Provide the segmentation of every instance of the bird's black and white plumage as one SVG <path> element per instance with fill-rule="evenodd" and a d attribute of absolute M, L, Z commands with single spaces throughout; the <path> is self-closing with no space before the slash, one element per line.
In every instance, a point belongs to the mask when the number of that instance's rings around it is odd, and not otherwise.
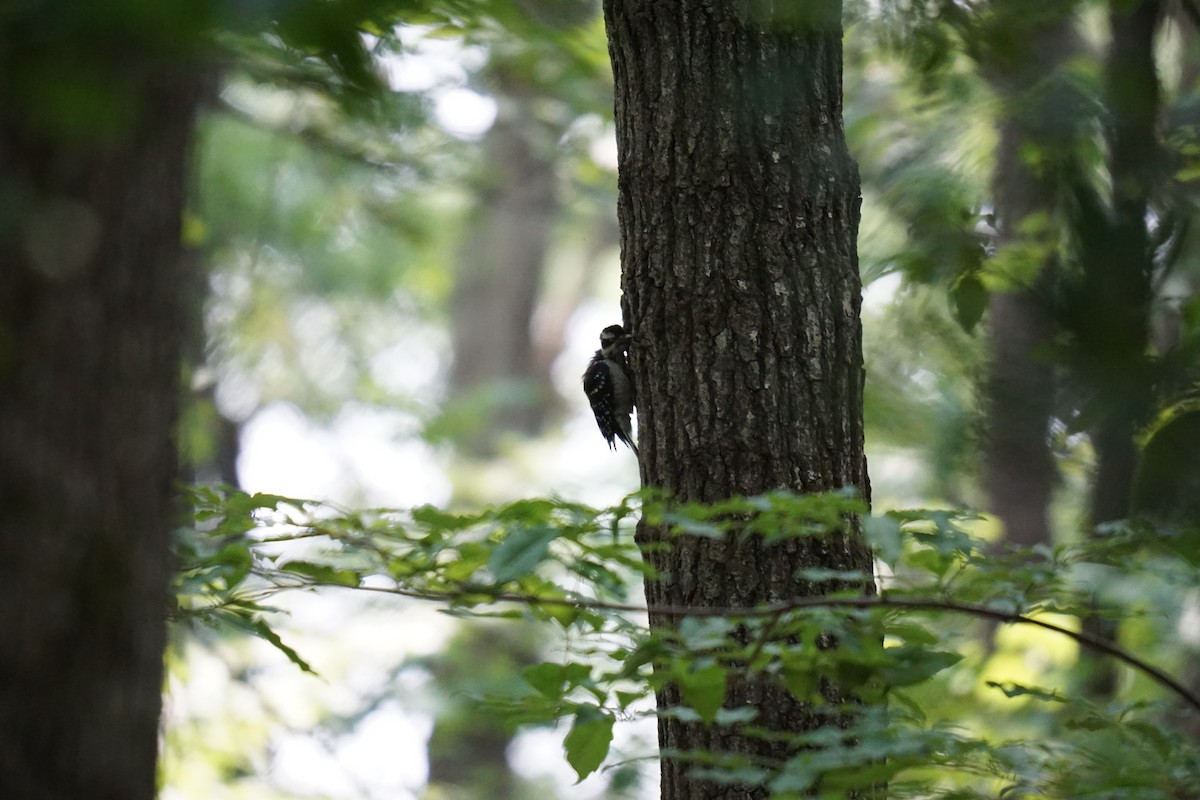
<path fill-rule="evenodd" d="M 583 375 L 583 388 L 588 398 L 600 431 L 612 449 L 616 449 L 616 439 L 624 442 L 637 456 L 638 451 L 632 437 L 631 415 L 636 402 L 634 386 L 628 362 L 628 348 L 633 338 L 619 325 L 610 325 L 600 333 L 600 349 L 596 351 Z"/>

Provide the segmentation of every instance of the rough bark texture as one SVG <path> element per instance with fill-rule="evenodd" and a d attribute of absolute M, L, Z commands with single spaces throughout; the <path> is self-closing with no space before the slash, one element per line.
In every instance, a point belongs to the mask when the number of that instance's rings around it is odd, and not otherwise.
<path fill-rule="evenodd" d="M 180 239 L 185 170 L 197 94 L 193 73 L 182 74 L 172 63 L 137 56 L 138 44 L 98 34 L 55 41 L 60 30 L 46 20 L 38 53 L 8 46 L 0 73 L 0 287 L 0 632 L 0 795 L 25 800 L 148 800 L 155 795 L 155 769 L 169 575 L 169 540 L 176 459 L 172 438 L 179 393 L 183 268 Z M 52 94 L 66 86 L 104 87 L 102 110 L 82 96 Z M 61 85 L 55 69 L 72 71 Z"/>
<path fill-rule="evenodd" d="M 860 287 L 855 242 L 860 204 L 857 171 L 846 149 L 842 128 L 840 6 L 836 1 L 789 4 L 738 2 L 607 0 L 605 14 L 615 81 L 625 322 L 635 333 L 632 355 L 637 387 L 642 482 L 693 502 L 782 488 L 810 492 L 853 486 L 866 496 L 869 490 L 863 453 Z M 871 570 L 870 553 L 855 536 L 792 540 L 769 549 L 753 537 L 720 540 L 680 537 L 669 550 L 646 552 L 661 577 L 645 587 L 650 605 L 745 606 L 818 592 L 793 576 L 799 567 Z M 731 685 L 726 706 L 756 705 L 759 726 L 799 732 L 824 724 L 813 711 L 776 686 Z M 747 738 L 733 730 L 660 719 L 660 746 L 782 756 L 786 749 Z M 663 798 L 733 798 L 766 796 L 761 787 L 720 786 L 690 778 L 685 764 L 667 758 L 662 767 Z M 668 685 L 657 698 L 661 709 L 678 703 L 676 688 Z M 643 526 L 638 532 L 643 544 L 660 534 Z M 669 626 L 672 621 L 651 615 L 651 626 Z"/>

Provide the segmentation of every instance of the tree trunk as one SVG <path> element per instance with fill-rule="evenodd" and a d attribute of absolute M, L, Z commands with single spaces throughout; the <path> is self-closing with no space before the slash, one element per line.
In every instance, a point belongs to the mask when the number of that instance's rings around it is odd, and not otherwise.
<path fill-rule="evenodd" d="M 1156 132 L 1159 108 L 1159 89 L 1154 57 L 1155 35 L 1162 8 L 1160 0 L 1143 0 L 1135 5 L 1110 2 L 1109 20 L 1111 40 L 1106 67 L 1106 84 L 1111 122 L 1108 138 L 1113 208 L 1105 229 L 1107 236 L 1085 267 L 1090 309 L 1079 347 L 1088 357 L 1084 379 L 1094 394 L 1093 417 L 1098 420 L 1089 431 L 1097 457 L 1089 511 L 1090 527 L 1126 518 L 1130 515 L 1137 458 L 1135 435 L 1149 421 L 1153 403 L 1152 377 L 1145 357 L 1149 347 L 1152 257 L 1146 218 L 1160 160 Z M 1085 670 L 1085 691 L 1098 701 L 1112 698 L 1118 678 L 1110 661 L 1093 660 Z M 1107 640 L 1117 639 L 1117 621 L 1093 615 L 1083 621 L 1083 631 Z"/>
<path fill-rule="evenodd" d="M 540 429 L 554 393 L 550 380 L 549 365 L 536 359 L 532 323 L 552 234 L 559 212 L 556 142 L 562 131 L 534 117 L 535 93 L 532 88 L 502 74 L 496 76 L 500 109 L 497 121 L 484 140 L 488 176 L 459 257 L 460 266 L 452 302 L 454 353 L 450 382 L 452 396 L 476 403 L 478 391 L 491 391 L 481 425 L 464 439 L 470 453 L 480 456 L 495 456 L 498 439 L 507 431 L 534 432 Z"/>
<path fill-rule="evenodd" d="M 686 501 L 705 501 L 781 488 L 807 493 L 854 486 L 865 498 L 869 492 L 863 449 L 860 287 L 855 241 L 860 207 L 858 174 L 845 146 L 842 124 L 840 4 L 834 0 L 807 2 L 776 14 L 768 3 L 606 0 L 605 15 L 614 72 L 625 315 L 635 334 L 632 355 L 637 389 L 642 482 Z M 646 556 L 662 577 L 645 586 L 650 605 L 747 606 L 820 592 L 793 575 L 803 567 L 872 571 L 870 552 L 854 533 L 842 537 L 794 539 L 769 549 L 757 538 L 673 538 L 668 550 L 646 549 Z M 829 723 L 779 687 L 746 682 L 729 688 L 725 705 L 757 707 L 757 725 L 780 731 L 804 731 Z M 707 727 L 661 716 L 658 735 L 662 748 L 710 750 L 779 757 L 787 746 L 750 738 L 738 729 Z M 663 798 L 737 798 L 766 796 L 763 787 L 723 786 L 693 778 L 678 759 L 662 762 Z M 657 696 L 660 711 L 678 704 L 679 692 L 669 684 Z M 643 545 L 662 535 L 643 522 L 638 534 Z M 672 621 L 652 613 L 652 627 L 669 627 Z"/>
<path fill-rule="evenodd" d="M 0 260 L 0 538 L 0 794 L 24 800 L 148 800 L 155 795 L 157 742 L 169 577 L 169 535 L 175 521 L 172 501 L 177 463 L 172 439 L 180 393 L 180 360 L 186 261 L 181 256 L 180 225 L 198 82 L 178 52 L 163 58 L 145 56 L 142 39 L 119 42 L 116 30 L 68 38 L 61 19 L 39 21 L 39 50 L 24 49 L 10 15 L 0 73 Z"/>
<path fill-rule="evenodd" d="M 1151 417 L 1154 393 L 1146 355 L 1149 347 L 1153 257 L 1146 220 L 1161 158 L 1156 135 L 1159 91 L 1154 56 L 1155 33 L 1162 8 L 1159 0 L 1143 0 L 1132 8 L 1126 3 L 1114 2 L 1110 11 L 1111 45 L 1105 72 L 1112 125 L 1108 136 L 1112 205 L 1106 240 L 1085 266 L 1088 289 L 1085 296 L 1094 308 L 1088 315 L 1081 346 L 1091 354 L 1085 373 L 1096 398 L 1093 414 L 1099 421 L 1092 432 L 1097 455 L 1097 476 L 1093 487 L 1091 521 L 1093 525 L 1124 518 L 1129 514 L 1136 461 L 1135 434 Z"/>
<path fill-rule="evenodd" d="M 1002 521 L 1006 545 L 1025 548 L 1051 542 L 1049 510 L 1057 475 L 1048 442 L 1048 429 L 1054 401 L 1054 369 L 1038 351 L 1049 343 L 1052 329 L 1044 309 L 1045 293 L 1017 291 L 994 294 L 989 300 L 990 348 L 986 390 L 985 486 L 991 511 Z"/>
<path fill-rule="evenodd" d="M 560 142 L 569 121 L 554 107 L 577 87 L 563 87 L 572 74 L 559 64 L 540 63 L 527 52 L 514 55 L 496 47 L 481 77 L 498 102 L 497 120 L 482 142 L 485 161 L 477 205 L 458 255 L 458 267 L 452 301 L 453 361 L 449 382 L 450 397 L 472 411 L 474 426 L 459 438 L 468 456 L 494 458 L 506 433 L 538 434 L 559 403 L 550 370 L 561 349 L 566 319 L 580 298 L 546 296 L 542 287 L 549 268 L 553 233 L 561 215 L 559 184 Z M 568 38 L 578 34 L 595 16 L 596 0 L 563 0 L 552 4 L 539 0 L 515 0 L 515 5 L 530 23 Z"/>
<path fill-rule="evenodd" d="M 1003 523 L 1006 543 L 1022 548 L 1051 542 L 1048 512 L 1057 475 L 1048 442 L 1048 427 L 1054 404 L 1055 371 L 1045 351 L 1054 337 L 1051 310 L 1055 258 L 1048 254 L 1027 286 L 993 294 L 989 300 L 990 354 L 985 389 L 987 432 L 984 441 L 985 485 L 991 510 Z M 1021 224 L 1036 215 L 1052 216 L 1057 200 L 1057 178 L 1052 167 L 1058 150 L 1072 143 L 1081 124 L 1070 115 L 1071 104 L 1063 102 L 1061 66 L 1082 48 L 1074 31 L 1073 5 L 1065 2 L 1048 17 L 1043 0 L 1005 0 L 996 4 L 998 23 L 1006 28 L 1010 45 L 981 52 L 981 70 L 1003 102 L 993 186 L 999 243 L 1002 248 L 1028 241 L 1032 233 L 1022 231 Z M 1026 151 L 1031 147 L 1042 156 L 1035 167 Z"/>

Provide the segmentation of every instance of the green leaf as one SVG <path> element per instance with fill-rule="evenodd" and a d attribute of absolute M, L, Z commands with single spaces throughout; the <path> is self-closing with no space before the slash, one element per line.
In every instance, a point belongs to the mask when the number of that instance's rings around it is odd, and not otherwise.
<path fill-rule="evenodd" d="M 679 628 L 680 637 L 688 648 L 695 651 L 719 647 L 728 643 L 728 637 L 731 631 L 736 628 L 736 623 L 731 620 L 719 617 L 685 617 L 681 622 Z"/>
<path fill-rule="evenodd" d="M 905 693 L 900 691 L 892 691 L 888 695 L 891 701 L 897 702 L 907 710 L 917 722 L 922 723 L 926 720 L 926 712 L 920 703 Z"/>
<path fill-rule="evenodd" d="M 1130 731 L 1140 735 L 1145 742 L 1156 751 L 1159 756 L 1164 759 L 1170 756 L 1174 746 L 1171 740 L 1162 729 L 1159 724 L 1133 719 L 1135 720 L 1123 720 L 1120 724 L 1123 731 Z"/>
<path fill-rule="evenodd" d="M 783 771 L 771 780 L 768 785 L 773 795 L 785 795 L 789 797 L 799 796 L 802 792 L 806 792 L 816 783 L 818 776 L 806 760 L 801 758 L 793 758 L 787 762 Z"/>
<path fill-rule="evenodd" d="M 310 578 L 316 582 L 329 585 L 357 587 L 359 583 L 359 577 L 357 573 L 348 569 L 337 569 L 328 565 L 302 561 L 290 561 L 278 567 L 281 571 L 288 572 Z"/>
<path fill-rule="evenodd" d="M 541 618 L 552 619 L 564 629 L 568 629 L 573 624 L 582 618 L 586 617 L 586 612 L 581 609 L 568 605 L 559 605 L 550 604 L 539 607 L 535 607 L 531 610 Z"/>
<path fill-rule="evenodd" d="M 888 685 L 893 687 L 911 685 L 922 681 L 962 660 L 963 656 L 957 653 L 929 650 L 922 647 L 903 646 L 885 649 L 889 662 L 881 668 L 882 677 Z"/>
<path fill-rule="evenodd" d="M 525 668 L 522 672 L 522 676 L 536 691 L 550 699 L 561 700 L 566 692 L 588 679 L 591 671 L 588 665 L 576 663 L 563 664 L 552 662 L 546 662 Z"/>
<path fill-rule="evenodd" d="M 1012 682 L 1002 683 L 988 680 L 985 685 L 999 690 L 1010 698 L 1028 696 L 1044 701 L 1062 703 L 1067 701 L 1062 695 L 1055 691 L 1026 686 Z"/>
<path fill-rule="evenodd" d="M 640 700 L 647 695 L 645 692 L 630 692 L 618 690 L 615 693 L 620 707 L 622 711 L 626 710 L 630 705 Z"/>
<path fill-rule="evenodd" d="M 909 620 L 889 621 L 885 629 L 885 635 L 903 639 L 906 644 L 913 645 L 932 645 L 938 643 L 938 636 L 923 625 Z"/>
<path fill-rule="evenodd" d="M 561 696 L 563 684 L 563 672 L 562 665 L 548 662 L 527 667 L 522 671 L 522 675 L 526 682 L 542 695 L 552 699 Z"/>
<path fill-rule="evenodd" d="M 276 508 L 280 505 L 291 505 L 299 507 L 304 505 L 306 501 L 285 496 L 267 493 L 256 492 L 248 497 L 246 501 L 248 507 L 253 509 Z"/>
<path fill-rule="evenodd" d="M 819 686 L 818 677 L 811 668 L 802 668 L 790 666 L 785 666 L 782 672 L 782 681 L 786 689 L 796 698 L 804 702 L 811 701 L 816 694 Z"/>
<path fill-rule="evenodd" d="M 890 516 L 864 516 L 862 520 L 862 529 L 876 557 L 888 566 L 894 569 L 903 552 L 903 536 L 901 526 L 898 520 Z"/>
<path fill-rule="evenodd" d="M 684 702 L 698 713 L 704 722 L 709 723 L 714 721 L 725 695 L 727 671 L 717 663 L 694 669 L 681 669 L 674 675 L 679 686 Z"/>
<path fill-rule="evenodd" d="M 714 719 L 719 723 L 727 725 L 731 724 L 751 722 L 756 719 L 759 713 L 758 709 L 752 706 L 742 706 L 742 707 L 730 709 L 724 708 L 718 708 Z"/>
<path fill-rule="evenodd" d="M 412 509 L 411 515 L 414 522 L 420 526 L 432 531 L 457 531 L 465 527 L 467 521 L 463 516 L 442 510 L 432 505 L 424 505 Z"/>
<path fill-rule="evenodd" d="M 733 767 L 694 767 L 689 772 L 689 776 L 695 779 L 701 779 L 725 786 L 740 784 L 747 786 L 761 786 L 771 773 L 764 768 L 749 766 L 735 766 Z"/>
<path fill-rule="evenodd" d="M 267 624 L 263 619 L 259 618 L 252 623 L 251 628 L 258 636 L 272 645 L 282 653 L 295 665 L 303 671 L 317 676 L 316 671 L 291 647 L 285 644 L 282 640 Z"/>
<path fill-rule="evenodd" d="M 567 761 L 576 772 L 580 781 L 595 771 L 607 756 L 612 741 L 614 718 L 595 706 L 583 705 L 578 708 L 571 728 L 564 740 L 564 747 Z"/>
<path fill-rule="evenodd" d="M 952 287 L 950 291 L 950 296 L 953 306 L 954 315 L 959 324 L 966 332 L 970 333 L 981 319 L 987 305 L 988 293 L 979 278 L 974 273 L 969 273 L 962 276 Z"/>
<path fill-rule="evenodd" d="M 666 513 L 662 518 L 664 522 L 673 526 L 673 532 L 707 538 L 723 538 L 726 532 L 723 528 L 703 520 L 699 520 L 682 514 Z"/>
<path fill-rule="evenodd" d="M 497 583 L 506 583 L 528 574 L 546 558 L 550 542 L 557 538 L 559 534 L 558 528 L 539 527 L 519 528 L 506 535 L 493 551 L 487 564 Z"/>
<path fill-rule="evenodd" d="M 954 563 L 953 559 L 934 550 L 923 549 L 911 553 L 906 560 L 907 565 L 917 569 L 927 571 L 938 577 L 943 577 Z"/>
<path fill-rule="evenodd" d="M 247 577 L 253 565 L 253 556 L 250 543 L 247 539 L 238 538 L 222 547 L 211 559 L 211 563 L 220 565 L 230 568 L 223 573 L 226 581 L 226 588 L 231 590 Z"/>

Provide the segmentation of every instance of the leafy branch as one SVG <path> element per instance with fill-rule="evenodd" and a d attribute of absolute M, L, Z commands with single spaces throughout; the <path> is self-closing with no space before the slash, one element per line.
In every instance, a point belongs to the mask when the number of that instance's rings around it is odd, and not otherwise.
<path fill-rule="evenodd" d="M 1047 630 L 1118 660 L 1200 712 L 1200 694 L 1140 655 L 1045 618 L 1047 613 L 1080 615 L 1088 606 L 1091 587 L 1082 576 L 1099 569 L 1134 570 L 1146 531 L 1111 529 L 1103 540 L 1013 556 L 996 556 L 971 532 L 978 516 L 945 510 L 909 510 L 873 516 L 850 494 L 803 496 L 781 493 L 696 506 L 636 495 L 609 509 L 553 499 L 532 499 L 467 514 L 427 506 L 404 512 L 387 509 L 347 512 L 300 500 L 199 488 L 191 490 L 195 522 L 179 532 L 178 618 L 231 627 L 267 640 L 303 669 L 310 668 L 270 625 L 273 610 L 263 605 L 274 593 L 333 586 L 445 603 L 452 614 L 533 618 L 577 631 L 566 663 L 549 662 L 526 670 L 527 695 L 491 701 L 511 710 L 513 721 L 543 723 L 571 717 L 566 756 L 581 778 L 600 767 L 612 741 L 613 723 L 629 716 L 633 704 L 671 682 L 679 687 L 683 704 L 669 713 L 714 725 L 754 725 L 743 709 L 725 707 L 728 687 L 742 681 L 772 681 L 815 707 L 830 703 L 821 688 L 826 680 L 851 688 L 861 698 L 894 698 L 919 723 L 925 713 L 907 692 L 961 661 L 962 655 L 936 646 L 950 634 L 937 628 L 946 613 Z M 677 536 L 761 536 L 768 546 L 795 537 L 819 537 L 838 532 L 855 516 L 886 572 L 881 596 L 862 596 L 842 591 L 744 608 L 651 606 L 629 599 L 630 588 L 652 576 L 631 536 L 635 514 Z M 748 764 L 716 754 L 696 762 L 716 780 L 740 778 L 786 791 L 830 783 L 835 772 L 850 782 L 874 771 L 863 766 L 885 758 L 887 778 L 937 762 L 968 772 L 1000 769 L 995 758 L 981 765 L 973 740 L 889 718 L 848 736 L 859 744 L 830 746 L 806 760 Z M 1126 714 L 1070 703 L 1091 731 L 1130 731 Z M 809 569 L 796 580 L 816 586 L 861 586 L 873 576 Z M 652 633 L 632 618 L 652 613 L 680 619 L 673 631 Z M 1005 694 L 1060 702 L 1058 694 L 1013 683 Z M 1113 606 L 1106 613 L 1130 619 L 1138 610 Z M 1181 560 L 1171 568 L 1192 575 L 1195 567 Z M 518 605 L 523 611 L 496 611 L 496 604 Z"/>
<path fill-rule="evenodd" d="M 1043 619 L 980 605 L 936 599 L 884 595 L 873 597 L 801 597 L 778 603 L 746 608 L 644 605 L 494 591 L 488 586 L 465 587 L 461 590 L 437 592 L 391 587 L 359 586 L 355 589 L 452 604 L 467 600 L 477 604 L 484 597 L 490 602 L 514 603 L 529 606 L 556 606 L 581 611 L 602 611 L 675 617 L 722 618 L 738 619 L 764 617 L 778 620 L 787 612 L 818 608 L 893 609 L 959 613 L 1009 624 L 1020 624 L 1036 626 L 1070 638 L 1082 646 L 1116 659 L 1144 674 L 1188 703 L 1196 712 L 1200 714 L 1200 695 L 1163 670 L 1106 640 L 1082 631 L 1076 631 Z M 345 584 L 323 584 L 346 589 Z"/>

